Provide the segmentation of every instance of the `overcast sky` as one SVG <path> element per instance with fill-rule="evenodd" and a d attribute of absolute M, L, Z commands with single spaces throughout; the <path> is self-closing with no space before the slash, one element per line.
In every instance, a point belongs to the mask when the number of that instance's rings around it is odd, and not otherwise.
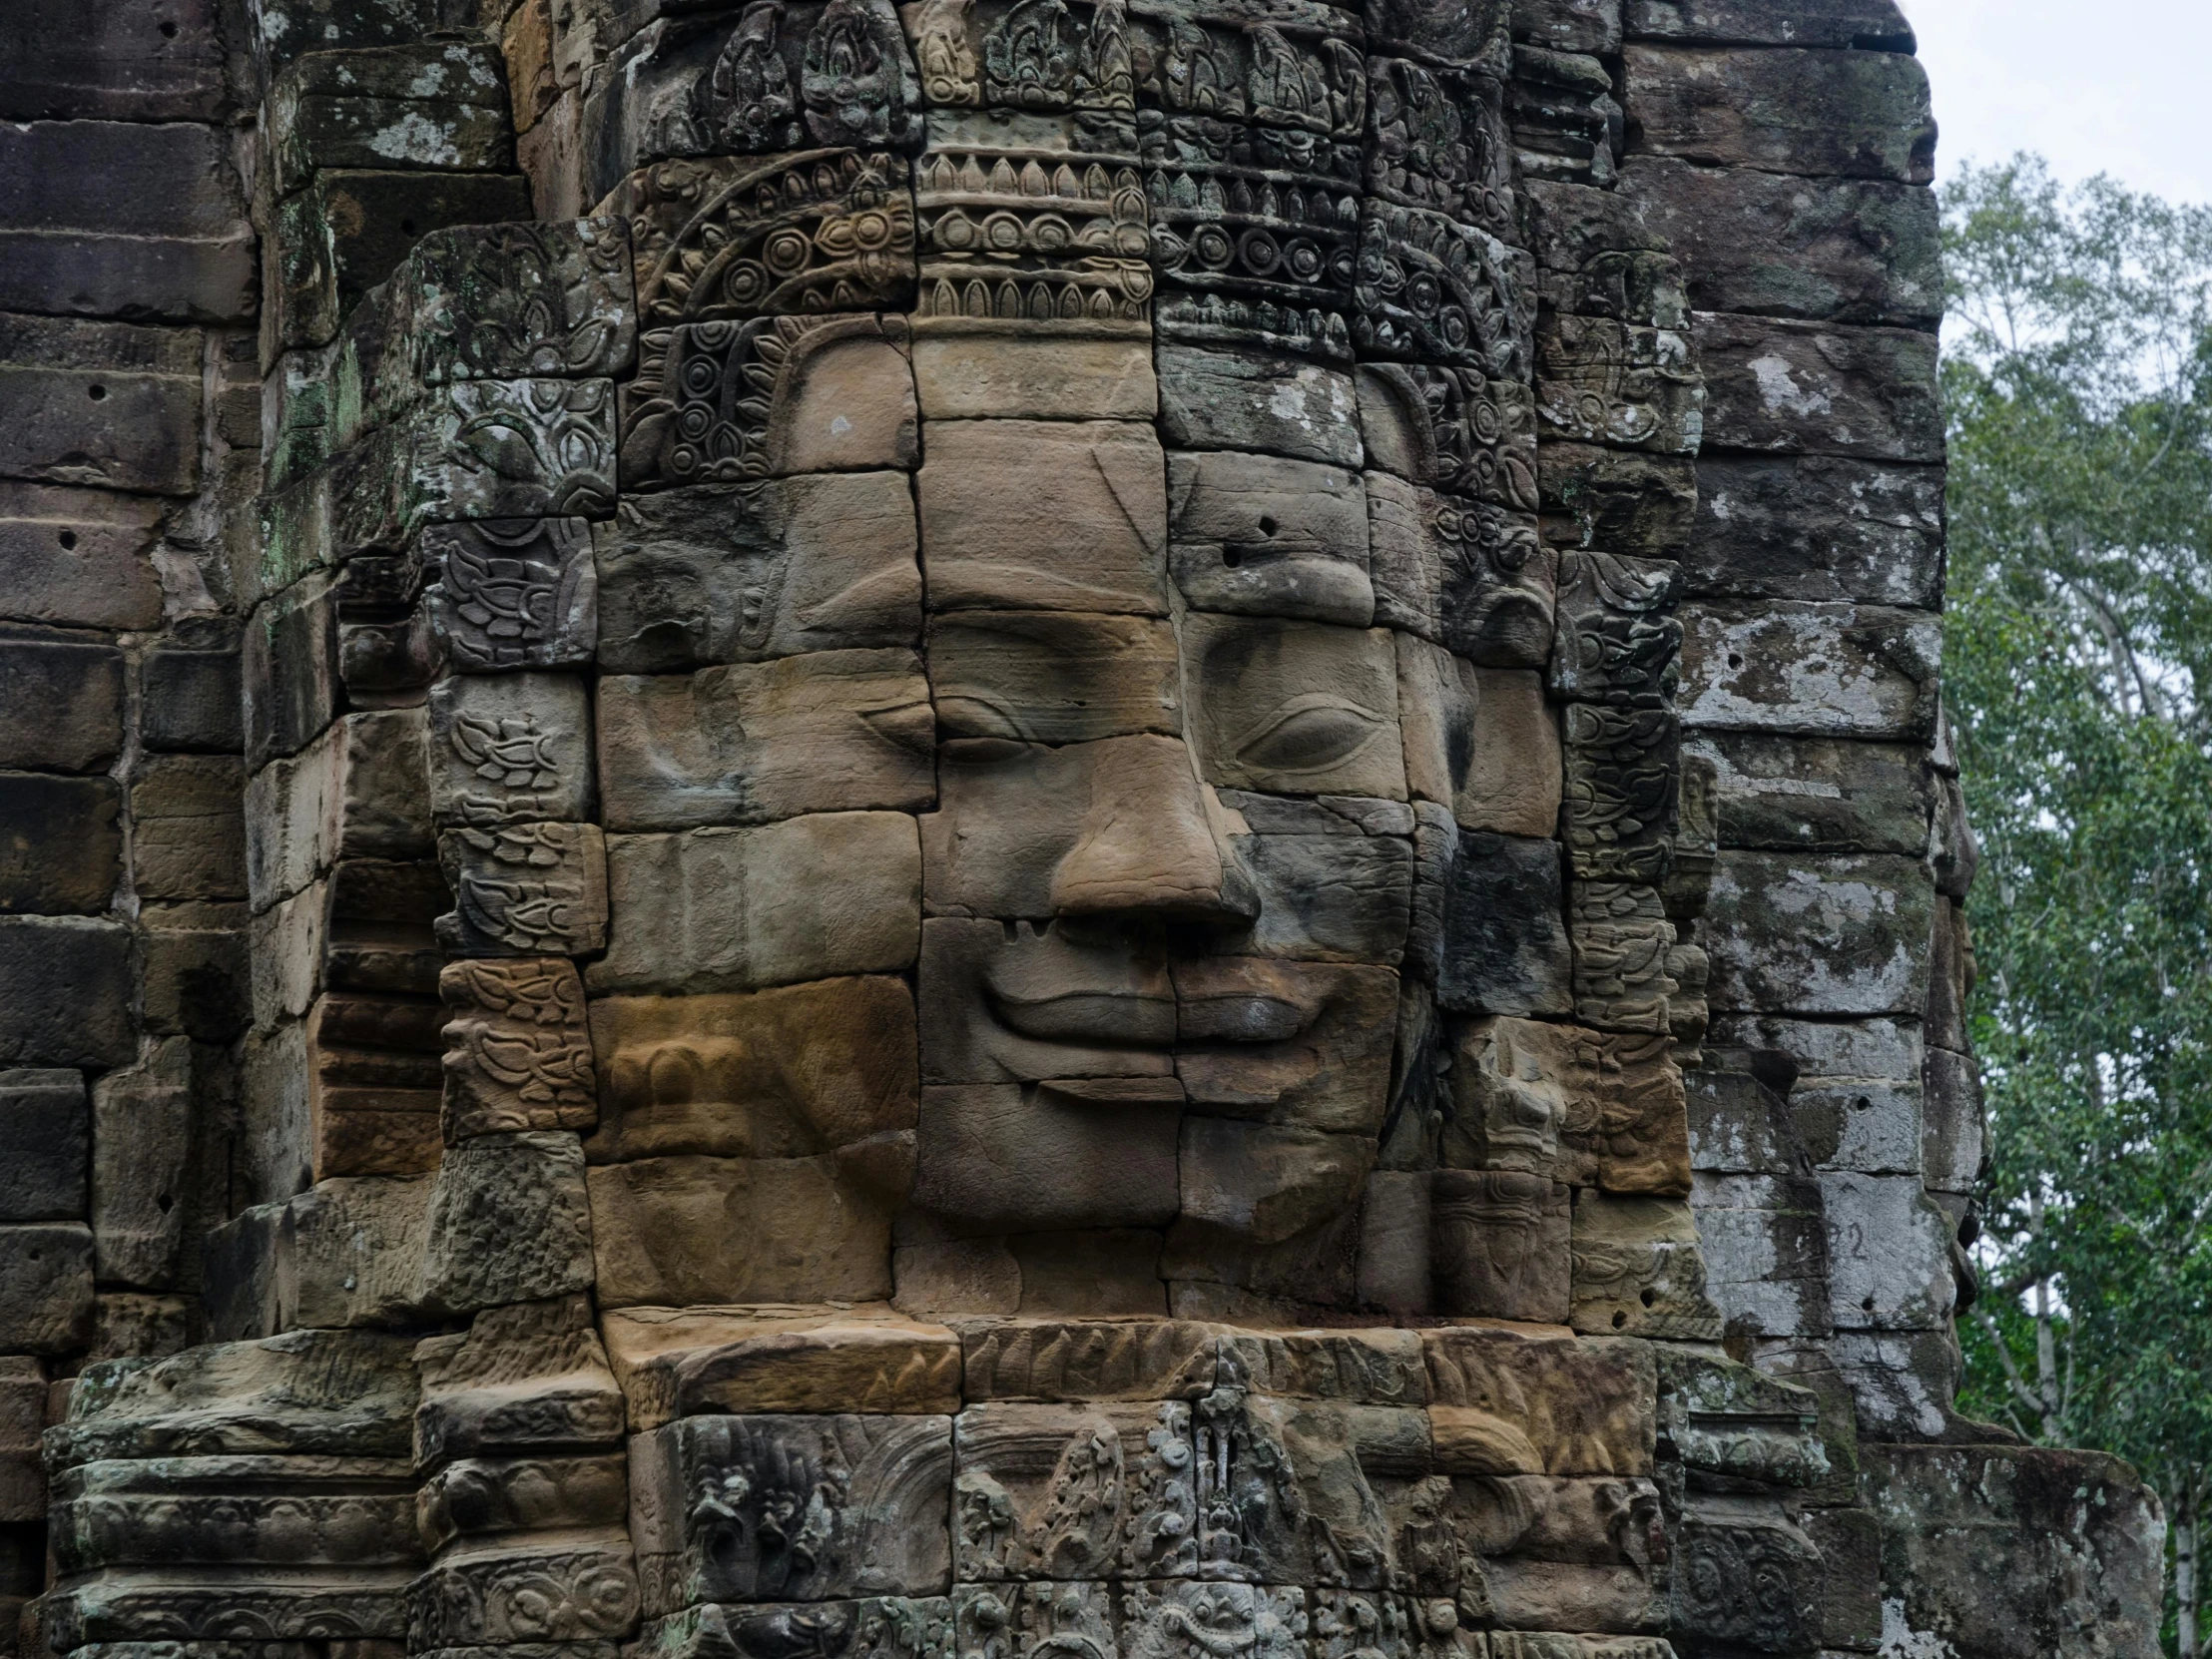
<path fill-rule="evenodd" d="M 2128 187 L 2192 202 L 2212 202 L 2212 136 L 2205 133 L 2205 71 L 2212 62 L 2212 2 L 2199 0 L 1899 0 L 1916 30 L 1934 86 L 1936 112 L 1941 128 L 1938 170 L 1946 179 L 1962 158 L 1991 163 L 2023 148 L 2042 152 L 2067 183 L 2104 171 Z"/>

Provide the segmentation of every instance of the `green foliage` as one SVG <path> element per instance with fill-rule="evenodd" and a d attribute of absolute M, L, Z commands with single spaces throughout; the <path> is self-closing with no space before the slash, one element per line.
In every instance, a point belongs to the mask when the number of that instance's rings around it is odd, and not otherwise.
<path fill-rule="evenodd" d="M 2130 195 L 2101 180 L 2065 194 L 2028 158 L 1959 176 L 1945 192 L 1945 242 L 1953 304 L 1943 376 L 1951 444 L 1950 573 L 1945 692 L 1984 865 L 1968 906 L 1979 975 L 1971 1022 L 1989 1094 L 1991 1165 L 1982 1201 L 1984 1301 L 1967 1327 L 1965 1410 L 2010 1421 L 2037 1440 L 2102 1446 L 2133 1459 L 2169 1489 L 2212 1463 L 2212 215 Z"/>

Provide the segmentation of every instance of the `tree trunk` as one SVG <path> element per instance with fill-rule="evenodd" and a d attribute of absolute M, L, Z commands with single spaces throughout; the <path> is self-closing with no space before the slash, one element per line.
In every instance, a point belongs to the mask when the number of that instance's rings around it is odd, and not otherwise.
<path fill-rule="evenodd" d="M 2197 1605 L 2196 1514 L 2195 1471 L 2191 1470 L 2185 1477 L 2176 1508 L 2173 1527 L 2174 1549 L 2174 1584 L 2177 1612 L 2177 1659 L 2198 1659 L 2199 1651 Z"/>

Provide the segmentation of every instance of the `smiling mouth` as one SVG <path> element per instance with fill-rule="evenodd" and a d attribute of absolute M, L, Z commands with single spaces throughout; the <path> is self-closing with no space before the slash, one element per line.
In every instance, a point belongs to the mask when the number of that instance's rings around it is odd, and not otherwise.
<path fill-rule="evenodd" d="M 1173 997 L 1125 990 L 1070 990 L 1039 997 L 1017 997 L 986 985 L 986 1000 L 999 1022 L 1019 1035 L 1042 1041 L 1118 1047 L 1168 1048 L 1177 1036 L 1177 1008 Z"/>
<path fill-rule="evenodd" d="M 1291 1040 L 1310 1026 L 1321 1010 L 1294 994 L 1263 966 L 1210 958 L 1158 965 L 1089 946 L 1070 950 L 1047 934 L 1001 955 L 979 974 L 985 1007 L 1001 1027 L 1023 1038 L 1058 1045 L 1171 1052 L 1279 1043 Z"/>

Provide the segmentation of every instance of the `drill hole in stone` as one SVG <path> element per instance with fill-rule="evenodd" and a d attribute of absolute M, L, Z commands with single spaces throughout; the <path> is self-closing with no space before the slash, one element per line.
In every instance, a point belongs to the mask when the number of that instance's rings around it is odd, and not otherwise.
<path fill-rule="evenodd" d="M 94 383 L 88 387 L 88 397 L 95 402 L 105 400 L 108 394 L 104 384 Z"/>
<path fill-rule="evenodd" d="M 1628 1316 L 1623 1311 L 1616 1311 L 1612 1317 L 1612 1327 L 1616 1330 L 1623 1329 L 1626 1325 Z"/>
<path fill-rule="evenodd" d="M 165 1192 L 157 1196 L 157 1208 L 166 1215 L 174 1206 L 174 1198 Z"/>
<path fill-rule="evenodd" d="M 66 551 L 73 551 L 78 544 L 77 534 L 71 530 L 61 530 L 58 535 L 59 546 Z"/>
<path fill-rule="evenodd" d="M 402 219 L 399 227 L 403 235 L 414 236 L 416 230 L 415 222 L 410 219 Z"/>
<path fill-rule="evenodd" d="M 1870 1314 L 1876 1310 L 1876 1298 L 1870 1295 L 1863 1300 L 1861 1305 L 1863 1311 Z"/>
<path fill-rule="evenodd" d="M 1655 1290 L 1651 1288 L 1645 1288 L 1640 1294 L 1640 1301 L 1643 1307 L 1650 1310 L 1655 1304 L 1657 1299 Z"/>
<path fill-rule="evenodd" d="M 1233 548 L 1224 548 L 1222 555 L 1224 565 L 1229 568 L 1237 568 L 1241 563 L 1242 555 L 1240 550 Z"/>
<path fill-rule="evenodd" d="M 1853 1099 L 1852 1106 L 1855 1111 L 1865 1111 L 1871 1109 L 1872 1104 L 1871 1097 L 1861 1094 Z"/>
<path fill-rule="evenodd" d="M 1744 665 L 1744 660 L 1740 655 L 1731 653 L 1727 659 L 1728 667 L 1732 670 L 1740 670 Z"/>
<path fill-rule="evenodd" d="M 179 32 L 179 25 L 173 21 L 165 21 L 159 27 L 159 33 L 166 39 L 175 39 Z"/>
<path fill-rule="evenodd" d="M 1277 532 L 1277 521 L 1271 516 L 1263 515 L 1259 520 L 1259 529 L 1264 536 L 1273 537 Z"/>

